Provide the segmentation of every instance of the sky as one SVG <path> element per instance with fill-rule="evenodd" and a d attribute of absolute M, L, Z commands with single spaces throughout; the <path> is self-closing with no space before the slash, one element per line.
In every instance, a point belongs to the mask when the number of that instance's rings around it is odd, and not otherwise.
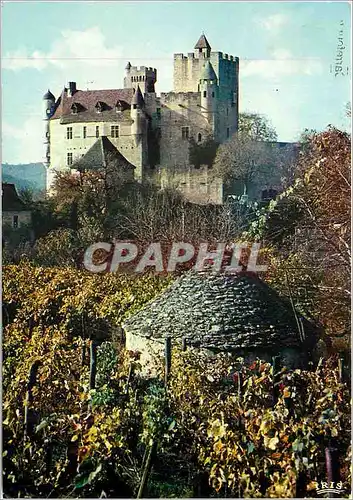
<path fill-rule="evenodd" d="M 127 63 L 156 67 L 158 72 L 157 93 L 171 91 L 173 87 L 173 53 L 191 53 L 200 35 L 204 32 L 213 50 L 240 57 L 240 111 L 266 115 L 275 127 L 280 141 L 296 141 L 305 128 L 322 131 L 330 124 L 342 129 L 351 128 L 345 113 L 345 104 L 351 101 L 351 41 L 350 37 L 351 9 L 349 2 L 174 2 L 170 1 L 160 2 L 86 2 L 12 2 L 2 1 L 2 162 L 13 163 L 39 162 L 43 160 L 43 110 L 42 98 L 48 87 L 57 98 L 68 81 L 76 81 L 79 89 L 123 88 L 124 69 Z M 338 58 L 342 68 L 335 70 Z M 338 45 L 343 46 L 340 57 Z"/>

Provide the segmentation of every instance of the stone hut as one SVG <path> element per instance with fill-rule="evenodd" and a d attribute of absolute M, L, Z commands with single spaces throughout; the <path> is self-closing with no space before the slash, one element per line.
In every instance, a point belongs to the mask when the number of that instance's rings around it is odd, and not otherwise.
<path fill-rule="evenodd" d="M 177 280 L 157 298 L 151 301 L 141 310 L 129 318 L 123 326 L 125 334 L 127 350 L 140 351 L 142 366 L 153 370 L 153 359 L 164 354 L 165 337 L 171 336 L 173 345 L 181 345 L 184 337 L 189 348 L 195 348 L 208 353 L 231 352 L 250 361 L 258 357 L 269 362 L 273 356 L 280 356 L 282 363 L 291 368 L 306 366 L 316 342 L 316 334 L 311 324 L 293 311 L 291 304 L 286 302 L 270 287 L 255 275 L 250 273 L 228 274 L 191 271 Z"/>

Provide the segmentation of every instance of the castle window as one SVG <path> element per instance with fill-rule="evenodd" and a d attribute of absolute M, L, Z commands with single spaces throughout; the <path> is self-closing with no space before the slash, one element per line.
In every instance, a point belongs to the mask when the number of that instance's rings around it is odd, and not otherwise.
<path fill-rule="evenodd" d="M 83 138 L 86 138 L 87 136 L 87 128 L 85 125 L 83 128 Z"/>
<path fill-rule="evenodd" d="M 16 229 L 18 228 L 18 215 L 14 215 L 13 218 L 13 228 Z"/>
<path fill-rule="evenodd" d="M 215 96 L 215 93 L 213 91 L 212 93 L 212 98 L 216 97 Z"/>
<path fill-rule="evenodd" d="M 99 126 L 96 126 L 96 133 L 95 131 L 96 138 L 99 138 Z"/>
<path fill-rule="evenodd" d="M 189 127 L 182 127 L 182 139 L 189 139 Z"/>
<path fill-rule="evenodd" d="M 203 93 L 203 97 L 207 97 L 207 93 L 205 90 Z"/>
<path fill-rule="evenodd" d="M 157 118 L 160 119 L 161 117 L 161 109 L 159 108 L 156 109 Z"/>
<path fill-rule="evenodd" d="M 201 142 L 202 138 L 202 136 L 200 132 L 198 135 L 198 142 Z"/>
<path fill-rule="evenodd" d="M 111 136 L 114 138 L 118 138 L 119 136 L 119 127 L 118 125 L 115 125 L 111 126 Z"/>
<path fill-rule="evenodd" d="M 67 165 L 69 166 L 73 164 L 73 153 L 67 153 Z"/>
<path fill-rule="evenodd" d="M 71 139 L 73 138 L 73 134 L 72 127 L 67 127 L 67 139 Z"/>
<path fill-rule="evenodd" d="M 227 138 L 231 137 L 230 136 L 230 130 L 231 129 L 227 128 Z"/>
<path fill-rule="evenodd" d="M 227 107 L 226 111 L 227 117 L 229 114 L 229 109 Z"/>

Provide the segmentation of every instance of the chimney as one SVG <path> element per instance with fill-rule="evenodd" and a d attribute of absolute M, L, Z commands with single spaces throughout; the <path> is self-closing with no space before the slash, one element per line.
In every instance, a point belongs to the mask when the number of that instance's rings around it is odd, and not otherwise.
<path fill-rule="evenodd" d="M 71 97 L 75 94 L 77 90 L 76 86 L 76 82 L 70 82 L 68 83 L 69 89 L 69 96 Z"/>

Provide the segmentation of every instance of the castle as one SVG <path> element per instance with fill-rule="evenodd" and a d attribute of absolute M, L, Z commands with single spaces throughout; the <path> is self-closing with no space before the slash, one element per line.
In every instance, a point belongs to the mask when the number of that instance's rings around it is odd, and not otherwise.
<path fill-rule="evenodd" d="M 239 58 L 213 50 L 203 33 L 190 54 L 174 54 L 174 91 L 156 95 L 157 69 L 149 67 L 137 67 L 127 63 L 123 89 L 109 90 L 78 90 L 75 82 L 71 82 L 63 90 L 58 99 L 49 91 L 44 95 L 45 149 L 45 164 L 47 168 L 47 189 L 50 190 L 56 171 L 85 168 L 99 168 L 104 161 L 106 148 L 113 153 L 117 164 L 132 166 L 134 178 L 139 181 L 154 179 L 161 187 L 172 186 L 180 190 L 189 201 L 204 203 L 223 203 L 223 188 L 222 179 L 213 178 L 209 181 L 209 165 L 195 162 L 195 154 L 211 141 L 221 144 L 237 131 L 239 94 Z"/>

